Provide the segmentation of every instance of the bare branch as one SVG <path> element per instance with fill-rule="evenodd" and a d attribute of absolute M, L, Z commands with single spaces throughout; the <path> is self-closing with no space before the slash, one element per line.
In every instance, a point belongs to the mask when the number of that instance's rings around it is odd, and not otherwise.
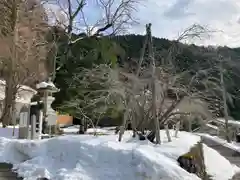
<path fill-rule="evenodd" d="M 68 19 L 67 26 L 67 31 L 69 35 L 73 31 L 83 33 L 83 32 L 90 36 L 101 36 L 103 33 L 111 35 L 125 31 L 129 26 L 136 22 L 132 16 L 133 12 L 136 11 L 136 6 L 139 1 L 133 0 L 95 0 L 96 6 L 91 4 L 85 0 L 78 0 L 77 3 L 73 3 L 73 1 L 69 0 L 65 3 L 59 1 L 55 0 L 55 4 L 66 14 L 66 18 Z M 89 14 L 85 10 L 86 5 L 90 5 L 89 4 L 94 6 L 96 8 L 96 12 L 99 12 L 101 14 L 98 19 L 94 22 L 87 21 Z M 80 37 L 79 39 L 73 40 L 73 44 L 82 38 Z M 56 16 L 55 14 L 56 19 L 60 19 Z M 50 2 L 53 3 L 53 1 Z"/>
<path fill-rule="evenodd" d="M 5 100 L 4 111 L 2 115 L 2 121 L 7 125 L 11 115 L 10 110 L 14 107 L 15 101 L 16 96 L 21 84 L 32 84 L 36 79 L 40 80 L 44 78 L 47 74 L 44 67 L 47 50 L 45 36 L 48 31 L 48 27 L 46 15 L 44 9 L 41 4 L 36 1 L 21 1 L 15 0 L 13 1 L 9 1 L 7 5 L 3 2 L 0 2 L 0 8 L 5 12 L 3 16 L 3 21 L 1 21 L 0 36 L 1 42 L 3 42 L 4 51 L 0 51 L 3 63 L 3 67 L 1 67 L 3 72 L 3 77 L 6 81 L 5 96 Z"/>

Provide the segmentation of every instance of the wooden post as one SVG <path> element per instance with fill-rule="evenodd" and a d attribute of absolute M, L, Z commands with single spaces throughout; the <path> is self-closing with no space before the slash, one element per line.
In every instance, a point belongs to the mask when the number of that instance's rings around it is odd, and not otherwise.
<path fill-rule="evenodd" d="M 31 116 L 30 112 L 31 108 L 31 104 L 29 107 L 28 105 L 28 109 L 27 113 L 28 111 L 27 118 L 27 133 L 26 131 L 27 135 L 28 140 L 30 136 L 29 130 L 30 132 L 30 127 L 31 123 L 30 125 L 31 121 Z"/>
<path fill-rule="evenodd" d="M 47 100 L 48 94 L 47 90 L 44 91 L 43 104 L 44 108 L 43 109 L 43 120 L 45 123 L 46 125 L 47 111 Z M 45 129 L 43 129 L 44 131 L 45 133 Z M 45 128 L 47 127 L 42 127 Z"/>
<path fill-rule="evenodd" d="M 180 128 L 181 122 L 179 120 L 176 124 L 175 135 L 175 137 L 178 137 L 178 133 Z"/>
<path fill-rule="evenodd" d="M 225 127 L 225 137 L 227 141 L 227 142 L 231 142 L 230 135 L 229 127 L 228 118 L 229 118 L 228 113 L 227 98 L 226 90 L 225 85 L 223 73 L 224 70 L 223 67 L 222 57 L 220 57 L 220 65 L 219 69 L 220 75 L 220 80 L 222 91 L 222 95 L 224 107 L 224 111 Z"/>
<path fill-rule="evenodd" d="M 126 109 L 127 112 L 124 113 L 123 122 L 122 126 L 120 128 L 118 141 L 120 142 L 124 133 L 125 128 L 128 116 L 128 109 L 127 111 Z"/>
<path fill-rule="evenodd" d="M 188 128 L 188 132 L 192 132 L 192 123 L 191 116 L 187 116 L 187 120 Z"/>
<path fill-rule="evenodd" d="M 39 128 L 38 139 L 41 139 L 42 135 L 42 131 L 43 117 L 43 113 L 40 109 L 39 116 Z"/>
<path fill-rule="evenodd" d="M 172 141 L 171 138 L 168 126 L 168 124 L 165 124 L 164 126 L 168 140 L 168 142 L 171 142 Z"/>
<path fill-rule="evenodd" d="M 53 136 L 52 135 L 52 128 L 51 130 L 52 126 L 53 125 L 49 125 L 49 137 Z"/>
<path fill-rule="evenodd" d="M 15 135 L 16 119 L 16 111 L 15 106 L 14 104 L 14 108 L 12 112 L 13 116 L 12 114 L 12 122 L 13 126 L 12 137 L 16 136 Z"/>

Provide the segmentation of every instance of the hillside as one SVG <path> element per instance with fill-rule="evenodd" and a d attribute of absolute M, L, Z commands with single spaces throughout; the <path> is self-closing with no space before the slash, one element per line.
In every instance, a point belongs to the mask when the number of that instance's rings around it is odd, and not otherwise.
<path fill-rule="evenodd" d="M 226 84 L 228 93 L 238 96 L 238 92 L 240 88 L 238 81 L 240 80 L 239 73 L 240 68 L 239 64 L 240 54 L 240 48 L 218 47 L 209 47 L 197 46 L 193 44 L 189 45 L 165 39 L 153 37 L 153 44 L 155 51 L 155 57 L 158 62 L 162 61 L 166 56 L 167 52 L 172 45 L 176 46 L 175 58 L 174 62 L 180 71 L 187 70 L 196 71 L 199 67 L 199 66 L 207 68 L 216 65 L 212 63 L 214 58 L 215 59 L 221 56 L 227 61 L 231 61 L 231 64 L 235 65 L 232 67 L 226 65 L 226 71 L 229 72 L 231 71 L 235 73 L 232 74 L 228 73 L 228 77 L 232 80 L 226 79 Z M 140 58 L 140 53 L 142 49 L 145 37 L 141 35 L 126 35 L 124 36 L 118 36 L 113 38 L 115 42 L 116 42 L 125 50 L 126 56 L 124 60 L 120 61 L 120 63 L 126 62 L 131 64 L 131 61 L 135 61 Z M 229 104 L 230 111 L 230 115 L 236 119 L 236 120 L 240 119 L 240 115 L 239 111 L 240 107 L 240 102 L 237 98 L 233 98 L 233 102 L 231 105 Z M 216 50 L 218 55 L 216 57 Z"/>
<path fill-rule="evenodd" d="M 65 41 L 64 36 L 60 35 L 61 37 L 59 44 L 59 51 L 57 63 L 57 67 L 62 67 L 57 71 L 56 76 L 55 83 L 61 91 L 55 95 L 56 99 L 53 104 L 53 108 L 66 113 L 71 114 L 72 112 L 76 112 L 75 109 L 69 109 L 63 106 L 65 102 L 76 98 L 75 96 L 80 92 L 78 88 L 73 88 L 69 87 L 69 82 L 72 82 L 74 74 L 81 72 L 81 67 L 90 68 L 94 65 L 105 63 L 124 65 L 126 69 L 137 67 L 135 62 L 139 59 L 144 41 L 144 36 L 138 35 L 134 35 L 116 36 L 109 39 L 109 37 L 97 38 L 96 37 L 84 38 L 71 46 L 69 50 L 70 52 L 67 62 L 65 59 L 64 49 L 67 44 Z M 175 54 L 174 62 L 176 69 L 181 72 L 186 70 L 195 73 L 201 66 L 201 69 L 207 69 L 218 65 L 216 63 L 216 59 L 222 56 L 225 60 L 236 64 L 230 68 L 227 62 L 225 63 L 226 85 L 228 93 L 238 97 L 240 87 L 238 83 L 240 79 L 237 74 L 239 74 L 240 64 L 239 58 L 240 54 L 240 48 L 233 49 L 226 47 L 220 47 L 216 48 L 210 47 L 207 48 L 194 45 L 188 45 L 165 39 L 153 38 L 153 41 L 155 53 L 155 58 L 160 66 L 162 61 L 166 59 L 170 47 L 174 44 L 174 56 Z M 236 119 L 240 119 L 240 101 L 235 97 L 229 105 L 230 111 L 230 115 Z M 215 72 L 214 77 L 219 79 L 219 72 Z M 148 64 L 147 59 L 144 61 Z M 79 85 L 75 86 L 79 88 Z"/>
<path fill-rule="evenodd" d="M 193 44 L 189 45 L 181 43 L 174 41 L 172 41 L 162 38 L 153 37 L 153 44 L 155 51 L 156 60 L 160 60 L 161 57 L 163 57 L 167 50 L 173 45 L 175 45 L 178 51 L 174 54 L 177 54 L 176 59 L 181 67 L 185 66 L 186 68 L 192 64 L 191 62 L 195 61 L 199 61 L 204 64 L 204 60 L 209 59 L 213 57 L 213 51 L 214 47 L 208 46 L 210 47 L 197 46 Z M 121 46 L 125 51 L 128 57 L 130 57 L 136 59 L 140 57 L 140 52 L 142 49 L 144 42 L 144 36 L 131 34 L 132 35 L 117 36 L 113 38 L 113 40 L 121 45 Z M 223 47 L 217 47 L 218 53 L 222 54 L 225 58 L 229 57 L 236 61 L 240 58 L 240 48 L 230 48 L 225 46 Z"/>

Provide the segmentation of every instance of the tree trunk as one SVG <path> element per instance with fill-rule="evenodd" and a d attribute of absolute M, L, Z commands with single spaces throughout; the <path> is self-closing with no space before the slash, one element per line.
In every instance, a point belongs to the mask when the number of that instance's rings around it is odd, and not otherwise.
<path fill-rule="evenodd" d="M 17 91 L 17 86 L 15 76 L 16 70 L 15 72 L 16 61 L 18 57 L 17 50 L 17 43 L 16 45 L 18 38 L 17 24 L 18 16 L 18 9 L 19 1 L 15 0 L 11 3 L 10 11 L 11 11 L 10 21 L 11 23 L 9 37 L 13 41 L 11 42 L 12 50 L 11 55 L 7 61 L 6 64 L 7 68 L 7 72 L 5 76 L 5 82 L 6 80 L 5 89 L 5 96 L 4 107 L 2 115 L 1 120 L 3 124 L 3 127 L 5 127 L 9 124 L 12 119 L 12 115 L 11 111 L 13 108 L 13 104 L 15 103 L 15 99 Z"/>
<path fill-rule="evenodd" d="M 191 116 L 189 117 L 187 117 L 188 131 L 188 132 L 192 132 L 192 123 Z"/>
<path fill-rule="evenodd" d="M 2 115 L 1 119 L 3 126 L 4 127 L 8 126 L 12 120 L 12 111 L 14 107 L 15 99 L 16 94 L 11 82 L 11 80 L 7 81 L 6 82 L 5 95 L 4 106 Z M 8 79 L 12 79 L 11 77 Z"/>
<path fill-rule="evenodd" d="M 81 121 L 79 128 L 79 134 L 84 134 L 85 132 L 85 126 L 86 122 L 85 124 L 85 119 L 81 119 L 80 121 Z"/>
<path fill-rule="evenodd" d="M 223 71 L 222 63 L 222 59 L 220 59 L 220 78 L 222 93 L 223 102 L 224 106 L 224 111 L 225 127 L 225 137 L 227 141 L 227 142 L 231 142 L 230 135 L 229 127 L 228 118 L 229 118 L 228 113 L 228 109 L 226 96 L 226 92 L 224 80 Z"/>
<path fill-rule="evenodd" d="M 129 113 L 127 109 L 124 113 L 124 115 L 122 125 L 120 128 L 119 134 L 119 138 L 118 141 L 120 142 L 122 139 L 122 135 L 123 137 L 124 132 L 128 117 L 129 114 L 127 113 Z"/>
<path fill-rule="evenodd" d="M 131 118 L 132 120 L 131 124 L 133 132 L 133 136 L 131 137 L 135 138 L 137 133 L 137 118 L 139 118 L 135 115 L 133 113 Z"/>
<path fill-rule="evenodd" d="M 180 121 L 176 123 L 175 133 L 175 137 L 178 137 L 178 134 L 180 127 L 181 124 Z"/>
<path fill-rule="evenodd" d="M 149 55 L 149 59 L 151 60 L 152 66 L 152 113 L 155 126 L 155 129 L 154 129 L 156 137 L 156 144 L 160 144 L 161 143 L 160 136 L 160 128 L 159 121 L 157 115 L 157 98 L 156 91 L 155 68 L 155 59 L 153 51 L 152 37 L 151 32 L 151 24 L 149 24 L 146 26 L 147 34 L 149 39 L 148 43 Z"/>
<path fill-rule="evenodd" d="M 16 111 L 15 106 L 16 104 L 15 101 L 12 107 L 12 124 L 13 126 L 12 137 L 16 136 L 15 135 L 15 127 L 17 122 L 16 121 Z"/>
<path fill-rule="evenodd" d="M 166 133 L 168 141 L 169 142 L 173 141 L 171 139 L 171 138 L 168 126 L 168 124 L 165 124 L 164 126 Z"/>

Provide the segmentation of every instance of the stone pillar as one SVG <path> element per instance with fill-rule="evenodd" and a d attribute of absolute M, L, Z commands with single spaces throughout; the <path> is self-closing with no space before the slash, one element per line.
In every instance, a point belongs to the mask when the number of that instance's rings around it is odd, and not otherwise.
<path fill-rule="evenodd" d="M 51 105 L 55 98 L 51 96 L 48 96 L 47 99 L 47 108 L 46 113 L 47 117 L 46 120 L 49 127 L 49 135 L 51 136 L 52 133 L 56 133 L 54 132 L 52 132 L 52 127 L 56 125 L 57 117 L 57 116 L 56 112 L 52 109 Z"/>
<path fill-rule="evenodd" d="M 27 139 L 28 137 L 28 132 L 29 130 L 27 124 L 28 126 L 28 114 L 29 116 L 28 112 L 21 112 L 20 115 L 19 130 L 18 138 L 21 139 Z"/>
<path fill-rule="evenodd" d="M 39 116 L 39 126 L 38 139 L 41 139 L 42 135 L 42 131 L 43 119 L 43 113 L 40 109 Z"/>
<path fill-rule="evenodd" d="M 31 139 L 36 139 L 36 115 L 33 115 L 31 118 Z"/>

